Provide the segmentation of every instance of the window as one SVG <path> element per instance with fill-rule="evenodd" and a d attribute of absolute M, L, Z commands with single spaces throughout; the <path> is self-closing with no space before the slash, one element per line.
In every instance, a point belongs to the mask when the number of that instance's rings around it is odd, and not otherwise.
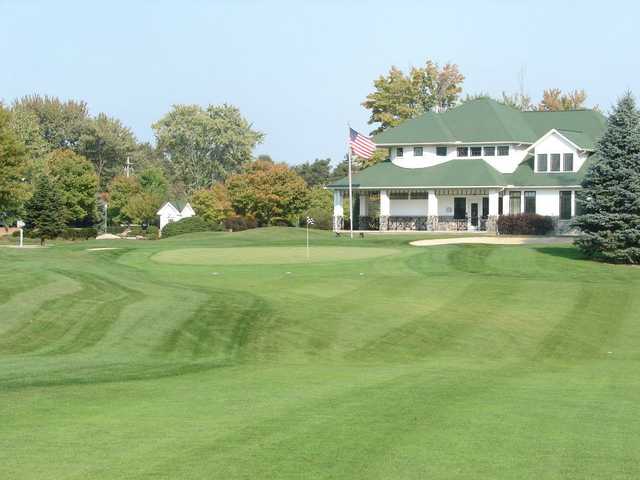
<path fill-rule="evenodd" d="M 521 213 L 521 191 L 511 191 L 509 194 L 509 214 L 517 214 Z"/>
<path fill-rule="evenodd" d="M 397 147 L 396 152 L 396 156 L 399 157 L 403 157 L 403 147 Z"/>
<path fill-rule="evenodd" d="M 508 156 L 509 154 L 509 146 L 507 145 L 502 145 L 504 146 L 499 146 L 497 147 L 497 151 L 499 156 Z"/>
<path fill-rule="evenodd" d="M 482 147 L 471 147 L 471 156 L 476 157 L 481 156 L 482 154 Z"/>
<path fill-rule="evenodd" d="M 483 197 L 482 200 L 482 217 L 483 219 L 487 219 L 489 215 L 489 198 L 487 197 Z"/>
<path fill-rule="evenodd" d="M 414 156 L 423 156 L 423 147 L 414 147 Z"/>
<path fill-rule="evenodd" d="M 448 150 L 446 146 L 437 146 L 436 149 L 436 155 L 439 156 L 447 156 L 447 150 Z"/>
<path fill-rule="evenodd" d="M 551 166 L 550 170 L 553 172 L 559 172 L 560 170 L 560 161 L 561 155 L 559 154 L 552 154 L 550 155 L 551 159 Z"/>
<path fill-rule="evenodd" d="M 495 156 L 495 146 L 488 146 L 484 147 L 484 155 L 487 156 Z"/>
<path fill-rule="evenodd" d="M 565 153 L 563 156 L 563 171 L 573 171 L 573 153 Z"/>
<path fill-rule="evenodd" d="M 393 192 L 389 192 L 389 198 L 392 200 L 408 200 L 409 198 L 409 193 L 407 192 L 397 192 L 391 191 Z"/>
<path fill-rule="evenodd" d="M 498 215 L 503 215 L 503 209 L 504 211 L 503 204 L 503 197 L 504 196 L 500 195 L 498 201 Z"/>
<path fill-rule="evenodd" d="M 546 172 L 548 169 L 548 158 L 547 154 L 538 154 L 537 157 L 537 171 L 540 172 Z"/>
<path fill-rule="evenodd" d="M 466 219 L 466 197 L 454 197 L 454 219 Z"/>
<path fill-rule="evenodd" d="M 536 191 L 524 191 L 524 213 L 535 214 L 536 212 Z"/>
<path fill-rule="evenodd" d="M 468 155 L 468 147 L 457 147 L 457 156 L 460 157 L 467 157 Z"/>
<path fill-rule="evenodd" d="M 410 193 L 410 200 L 427 199 L 428 197 L 428 192 L 424 191 L 415 191 Z"/>
<path fill-rule="evenodd" d="M 572 191 L 560 191 L 559 199 L 560 201 L 560 208 L 559 206 L 560 214 L 560 219 L 566 220 L 571 218 L 572 208 Z"/>

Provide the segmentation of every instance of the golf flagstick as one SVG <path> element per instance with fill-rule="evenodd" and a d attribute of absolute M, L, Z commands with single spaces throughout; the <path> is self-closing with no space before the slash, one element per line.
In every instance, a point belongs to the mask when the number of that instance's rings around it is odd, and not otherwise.
<path fill-rule="evenodd" d="M 306 255 L 308 260 L 310 258 L 309 237 L 309 226 L 314 224 L 314 220 L 310 217 L 306 216 Z"/>

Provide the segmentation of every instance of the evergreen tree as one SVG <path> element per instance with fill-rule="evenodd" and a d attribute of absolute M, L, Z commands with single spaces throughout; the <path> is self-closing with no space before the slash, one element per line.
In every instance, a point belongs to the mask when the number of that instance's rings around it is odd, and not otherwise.
<path fill-rule="evenodd" d="M 46 239 L 51 239 L 55 238 L 62 233 L 65 227 L 64 218 L 64 207 L 62 197 L 60 193 L 50 181 L 46 175 L 41 175 L 37 181 L 35 191 L 33 195 L 26 205 L 26 209 L 27 215 L 26 219 L 28 228 L 34 229 L 41 241 L 41 245 L 44 246 Z"/>
<path fill-rule="evenodd" d="M 588 171 L 583 181 L 583 189 L 578 196 L 578 203 L 582 213 L 576 218 L 576 224 L 584 234 L 576 243 L 580 249 L 590 257 L 617 263 L 640 263 L 640 113 L 637 109 L 633 96 L 628 92 L 619 101 L 608 121 L 607 129 L 597 145 L 597 153 L 599 158 Z"/>

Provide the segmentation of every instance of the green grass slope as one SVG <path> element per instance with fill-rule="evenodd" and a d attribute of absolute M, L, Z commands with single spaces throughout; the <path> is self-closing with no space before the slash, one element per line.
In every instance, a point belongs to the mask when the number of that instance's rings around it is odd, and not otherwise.
<path fill-rule="evenodd" d="M 311 262 L 302 255 L 306 233 L 297 229 L 263 229 L 238 233 L 193 234 L 154 242 L 111 241 L 62 244 L 46 249 L 0 249 L 0 479 L 243 479 L 256 478 L 309 479 L 514 479 L 640 478 L 640 375 L 640 269 L 586 262 L 572 246 L 515 246 L 459 245 L 419 248 L 406 245 L 417 236 L 370 236 L 353 240 L 311 231 Z"/>

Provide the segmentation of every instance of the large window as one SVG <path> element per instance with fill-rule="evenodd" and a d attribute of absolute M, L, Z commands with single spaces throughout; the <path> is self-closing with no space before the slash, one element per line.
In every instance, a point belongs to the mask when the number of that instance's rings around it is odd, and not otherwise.
<path fill-rule="evenodd" d="M 454 197 L 454 219 L 466 219 L 466 197 Z"/>
<path fill-rule="evenodd" d="M 397 147 L 396 152 L 396 156 L 399 157 L 403 157 L 404 150 L 403 147 Z"/>
<path fill-rule="evenodd" d="M 563 171 L 565 171 L 569 172 L 573 171 L 573 153 L 565 153 L 563 156 Z"/>
<path fill-rule="evenodd" d="M 423 156 L 423 147 L 414 147 L 414 156 Z"/>
<path fill-rule="evenodd" d="M 542 172 L 546 172 L 548 169 L 548 158 L 547 154 L 538 154 L 537 157 L 537 171 Z"/>
<path fill-rule="evenodd" d="M 498 201 L 498 215 L 503 215 L 503 197 L 504 196 L 500 195 Z"/>
<path fill-rule="evenodd" d="M 489 215 L 489 198 L 487 197 L 483 197 L 482 200 L 482 217 L 483 219 L 487 219 Z"/>
<path fill-rule="evenodd" d="M 559 172 L 560 170 L 560 161 L 561 155 L 559 154 L 550 154 L 551 160 L 551 171 L 554 172 Z"/>
<path fill-rule="evenodd" d="M 560 191 L 560 209 L 559 207 L 560 213 L 560 219 L 567 220 L 571 218 L 572 208 L 572 191 Z"/>
<path fill-rule="evenodd" d="M 470 148 L 471 154 L 471 156 L 476 157 L 478 157 L 482 155 L 482 147 L 472 147 Z"/>
<path fill-rule="evenodd" d="M 509 194 L 509 214 L 517 214 L 521 213 L 521 191 L 511 191 Z"/>
<path fill-rule="evenodd" d="M 460 157 L 468 157 L 468 147 L 457 147 L 457 156 Z"/>
<path fill-rule="evenodd" d="M 498 156 L 508 156 L 509 154 L 509 146 L 507 145 L 502 145 L 497 147 Z"/>
<path fill-rule="evenodd" d="M 484 149 L 484 155 L 487 156 L 495 156 L 495 146 L 485 146 Z"/>
<path fill-rule="evenodd" d="M 448 150 L 446 146 L 437 146 L 436 149 L 436 155 L 439 156 L 447 156 L 447 152 Z"/>
<path fill-rule="evenodd" d="M 535 214 L 536 212 L 536 191 L 524 191 L 524 213 Z"/>

